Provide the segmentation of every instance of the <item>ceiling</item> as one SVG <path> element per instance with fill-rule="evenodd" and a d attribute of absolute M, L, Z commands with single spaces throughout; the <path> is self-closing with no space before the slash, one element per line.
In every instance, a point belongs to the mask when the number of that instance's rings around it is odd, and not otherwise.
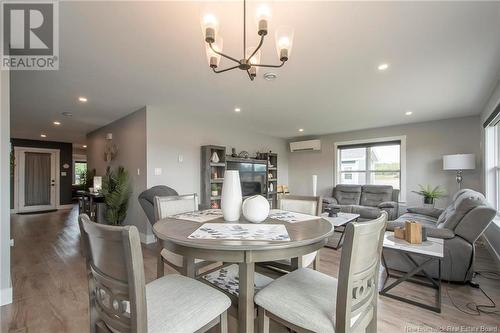
<path fill-rule="evenodd" d="M 262 61 L 268 63 L 277 62 L 273 33 L 277 25 L 292 25 L 295 29 L 294 47 L 289 62 L 281 69 L 273 70 L 279 77 L 272 83 L 263 79 L 261 69 L 255 82 L 250 82 L 243 71 L 233 71 L 217 75 L 213 74 L 207 64 L 200 25 L 200 15 L 211 8 L 219 19 L 224 40 L 224 51 L 237 56 L 241 53 L 242 5 L 241 1 L 219 2 L 101 2 L 60 2 L 60 71 L 19 71 L 11 73 L 12 136 L 39 139 L 42 132 L 47 134 L 47 139 L 83 143 L 87 133 L 146 105 L 158 105 L 185 113 L 240 125 L 254 131 L 280 137 L 319 134 L 479 114 L 500 76 L 500 2 L 343 2 L 281 1 L 271 2 L 273 16 L 270 27 L 271 33 L 263 48 Z M 257 3 L 252 1 L 248 7 L 250 44 L 256 44 L 253 14 Z M 384 73 L 377 70 L 377 66 L 384 61 L 391 65 Z M 74 113 L 72 118 L 61 117 L 61 111 Z M 78 103 L 78 96 L 87 96 L 88 103 Z M 63 123 L 58 128 L 51 124 L 57 120 Z M 242 112 L 234 113 L 235 106 L 241 107 Z M 414 111 L 411 116 L 404 115 L 407 110 Z"/>

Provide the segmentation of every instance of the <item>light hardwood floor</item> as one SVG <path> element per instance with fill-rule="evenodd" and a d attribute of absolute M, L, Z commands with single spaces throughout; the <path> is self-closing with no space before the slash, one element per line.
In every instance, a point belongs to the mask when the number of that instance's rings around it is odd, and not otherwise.
<path fill-rule="evenodd" d="M 84 262 L 80 255 L 79 232 L 77 221 L 77 208 L 75 210 L 33 215 L 11 215 L 12 236 L 15 240 L 15 246 L 12 250 L 12 277 L 14 292 L 14 303 L 1 307 L 1 332 L 88 332 L 88 298 Z M 473 326 L 497 327 L 500 323 L 500 316 L 482 314 L 478 316 L 466 315 L 459 311 L 451 304 L 447 291 L 460 306 L 465 307 L 466 302 L 488 303 L 479 290 L 466 286 L 453 284 L 449 286 L 445 284 L 443 290 L 443 312 L 439 314 L 383 297 L 379 297 L 378 332 L 413 332 L 408 327 L 419 327 L 424 329 L 419 332 L 435 332 L 444 327 Z M 341 251 L 322 249 L 321 254 L 321 263 L 320 270 L 329 275 L 337 276 Z M 155 278 L 156 260 L 152 247 L 144 245 L 143 249 L 146 277 L 148 282 Z M 500 271 L 500 267 L 494 265 L 491 256 L 483 247 L 479 246 L 476 261 L 478 270 L 493 270 Z M 500 281 L 488 280 L 478 276 L 478 281 L 488 294 L 492 296 L 496 302 L 500 304 Z M 399 292 L 414 295 L 419 299 L 427 301 L 433 297 L 424 289 L 407 283 L 404 289 L 400 288 Z M 230 317 L 230 332 L 235 332 L 235 319 Z M 284 330 L 274 325 L 271 332 L 280 332 Z M 166 267 L 167 274 L 175 272 Z"/>

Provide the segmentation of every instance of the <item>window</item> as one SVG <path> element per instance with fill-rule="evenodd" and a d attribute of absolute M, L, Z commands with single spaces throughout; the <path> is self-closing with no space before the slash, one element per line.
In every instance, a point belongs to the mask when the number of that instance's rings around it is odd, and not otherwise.
<path fill-rule="evenodd" d="M 337 182 L 341 184 L 352 184 L 363 185 L 367 184 L 380 185 L 390 185 L 397 189 L 402 189 L 401 146 L 401 140 L 380 141 L 376 140 L 372 142 L 361 142 L 336 144 L 337 148 Z"/>
<path fill-rule="evenodd" d="M 87 162 L 85 161 L 74 161 L 74 184 L 78 185 L 82 184 L 83 178 L 84 178 L 87 171 Z"/>
<path fill-rule="evenodd" d="M 498 211 L 500 210 L 500 134 L 500 103 L 499 105 L 484 125 L 485 131 L 485 191 L 486 197 L 492 206 Z"/>

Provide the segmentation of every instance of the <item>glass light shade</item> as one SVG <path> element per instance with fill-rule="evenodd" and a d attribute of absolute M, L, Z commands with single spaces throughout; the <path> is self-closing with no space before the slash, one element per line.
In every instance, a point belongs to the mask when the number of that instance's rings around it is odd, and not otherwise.
<path fill-rule="evenodd" d="M 258 33 L 259 35 L 263 35 L 267 34 L 268 26 L 269 22 L 271 18 L 271 10 L 269 6 L 265 5 L 262 5 L 257 8 L 256 16 L 257 20 Z"/>
<path fill-rule="evenodd" d="M 294 29 L 290 27 L 284 26 L 278 28 L 275 33 L 276 47 L 278 55 L 281 61 L 287 61 L 290 56 L 293 44 L 294 33 Z"/>
<path fill-rule="evenodd" d="M 210 67 L 218 67 L 221 59 L 221 56 L 213 51 L 210 47 L 210 46 L 207 42 L 206 46 L 206 50 L 207 60 L 209 64 Z M 213 48 L 217 51 L 222 53 L 223 47 L 223 41 L 222 37 L 218 37 L 215 43 L 212 43 Z"/>
<path fill-rule="evenodd" d="M 219 26 L 218 21 L 215 15 L 208 13 L 210 14 L 205 14 L 201 19 L 201 24 L 203 35 L 205 39 L 210 38 L 214 40 L 218 32 Z"/>

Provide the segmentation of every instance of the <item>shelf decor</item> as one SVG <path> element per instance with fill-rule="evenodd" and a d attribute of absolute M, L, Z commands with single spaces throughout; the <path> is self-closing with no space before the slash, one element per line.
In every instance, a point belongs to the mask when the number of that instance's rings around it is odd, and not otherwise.
<path fill-rule="evenodd" d="M 241 213 L 242 199 L 242 195 L 240 179 L 239 172 L 235 170 L 226 170 L 224 174 L 224 179 L 222 187 L 221 200 L 221 207 L 225 222 L 226 221 L 230 221 L 230 222 L 239 220 Z"/>
<path fill-rule="evenodd" d="M 256 195 L 248 198 L 243 202 L 242 208 L 242 212 L 246 220 L 253 223 L 259 223 L 264 221 L 268 217 L 270 210 L 270 204 L 267 199 L 260 195 Z"/>

